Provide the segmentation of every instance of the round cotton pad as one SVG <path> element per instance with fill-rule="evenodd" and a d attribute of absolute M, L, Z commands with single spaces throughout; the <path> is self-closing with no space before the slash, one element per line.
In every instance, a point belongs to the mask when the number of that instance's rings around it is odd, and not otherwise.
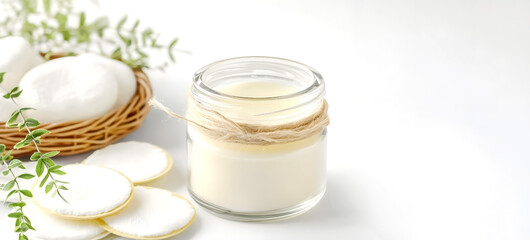
<path fill-rule="evenodd" d="M 70 220 L 51 215 L 44 212 L 32 202 L 27 202 L 27 205 L 23 208 L 25 213 L 30 219 L 34 228 L 38 230 L 34 231 L 29 231 L 26 233 L 30 239 L 43 240 L 70 240 L 74 239 L 79 240 L 91 240 L 100 239 L 109 234 L 108 232 L 99 227 L 99 226 L 95 220 Z"/>
<path fill-rule="evenodd" d="M 194 220 L 196 215 L 195 210 L 191 203 L 182 197 L 166 190 L 141 186 L 136 186 L 134 196 L 130 204 L 117 214 L 106 217 L 99 220 L 102 227 L 106 230 L 114 234 L 125 237 L 136 239 L 164 239 L 178 234 L 187 228 Z"/>
<path fill-rule="evenodd" d="M 86 159 L 82 163 L 105 166 L 121 172 L 130 178 L 135 184 L 147 182 L 155 179 L 163 175 L 169 171 L 172 166 L 173 162 L 169 154 L 161 148 L 151 144 L 143 142 L 130 141 L 111 145 L 96 151 Z"/>
<path fill-rule="evenodd" d="M 24 162 L 23 165 L 27 169 L 14 168 L 13 173 L 17 176 L 25 173 L 35 175 L 35 170 L 36 162 L 32 161 L 33 162 Z M 37 179 L 38 178 L 28 179 L 22 179 L 20 178 L 17 180 L 21 189 L 30 190 L 33 186 Z M 6 175 L 0 174 L 0 183 L 5 184 L 13 179 L 11 174 Z M 12 194 L 7 200 L 7 202 L 15 202 L 19 201 L 19 194 Z M 4 202 L 9 192 L 10 191 L 4 191 L 0 190 L 0 202 Z M 5 172 L 3 171 L 7 169 L 5 165 L 0 165 L 0 172 Z M 27 199 L 26 195 L 21 195 L 23 200 Z"/>
<path fill-rule="evenodd" d="M 95 63 L 84 58 L 74 57 L 65 57 L 49 61 L 37 66 L 24 75 L 20 83 L 20 87 L 24 90 L 21 96 L 21 104 L 38 110 L 27 112 L 28 116 L 38 119 L 42 122 L 48 123 L 69 121 L 74 120 L 85 120 L 101 116 L 109 112 L 113 109 L 116 103 L 118 89 L 117 82 L 111 69 Z"/>
<path fill-rule="evenodd" d="M 65 186 L 69 189 L 60 192 L 68 202 L 63 201 L 60 197 L 45 193 L 45 188 L 33 187 L 34 199 L 35 203 L 51 214 L 73 219 L 95 219 L 113 214 L 123 208 L 130 201 L 133 191 L 133 186 L 131 181 L 124 175 L 114 170 L 105 167 L 93 165 L 74 164 L 62 167 L 61 170 L 67 173 L 66 175 L 58 176 L 59 180 L 69 182 Z"/>

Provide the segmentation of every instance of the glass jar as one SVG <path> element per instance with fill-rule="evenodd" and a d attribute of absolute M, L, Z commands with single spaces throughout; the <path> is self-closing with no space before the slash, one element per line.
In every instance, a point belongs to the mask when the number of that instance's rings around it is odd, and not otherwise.
<path fill-rule="evenodd" d="M 324 194 L 326 186 L 326 128 L 315 134 L 293 142 L 274 144 L 250 144 L 229 142 L 213 138 L 201 133 L 197 127 L 191 124 L 188 127 L 188 143 L 189 191 L 193 199 L 199 204 L 214 213 L 225 218 L 242 221 L 267 221 L 284 219 L 298 215 L 310 209 L 317 204 Z M 239 124 L 247 124 L 273 126 L 292 123 L 309 116 L 321 109 L 324 103 L 325 85 L 320 74 L 304 64 L 284 59 L 269 57 L 242 57 L 215 62 L 199 70 L 194 76 L 190 97 L 190 104 L 198 104 L 207 109 L 212 110 Z"/>

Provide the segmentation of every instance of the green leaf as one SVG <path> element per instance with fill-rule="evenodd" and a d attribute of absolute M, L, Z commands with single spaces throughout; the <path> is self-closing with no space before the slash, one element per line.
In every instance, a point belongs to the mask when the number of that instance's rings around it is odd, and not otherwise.
<path fill-rule="evenodd" d="M 149 28 L 148 28 L 142 32 L 142 45 L 145 46 L 147 45 L 147 41 L 149 37 L 150 38 L 153 33 L 153 31 Z"/>
<path fill-rule="evenodd" d="M 136 21 L 132 28 L 130 32 L 133 33 L 135 32 L 140 23 L 140 20 L 139 19 L 137 20 Z"/>
<path fill-rule="evenodd" d="M 35 119 L 31 118 L 27 118 L 25 122 L 24 121 L 25 125 L 26 125 L 31 128 L 34 127 L 36 127 L 40 125 L 40 123 Z"/>
<path fill-rule="evenodd" d="M 12 203 L 7 206 L 10 208 L 12 208 L 19 207 L 21 208 L 27 205 L 26 204 L 25 202 L 15 202 L 17 203 Z"/>
<path fill-rule="evenodd" d="M 29 145 L 31 142 L 27 140 L 23 140 L 19 142 L 14 146 L 15 149 L 19 149 Z"/>
<path fill-rule="evenodd" d="M 119 48 L 116 48 L 113 52 L 110 57 L 114 59 L 118 59 L 121 58 L 122 54 L 121 51 L 121 47 L 117 47 Z"/>
<path fill-rule="evenodd" d="M 55 182 L 51 181 L 46 185 L 45 190 L 45 192 L 48 193 L 52 190 L 54 183 Z"/>
<path fill-rule="evenodd" d="M 179 38 L 175 39 L 170 43 L 168 48 L 171 49 L 173 48 L 176 43 L 177 43 L 179 39 L 177 39 Z"/>
<path fill-rule="evenodd" d="M 6 146 L 4 144 L 0 144 L 0 153 L 1 153 L 5 152 Z"/>
<path fill-rule="evenodd" d="M 15 168 L 22 164 L 22 161 L 18 160 L 19 159 L 16 159 L 12 160 L 9 164 L 8 168 L 11 169 Z"/>
<path fill-rule="evenodd" d="M 5 170 L 1 173 L 5 176 L 9 174 L 9 170 Z"/>
<path fill-rule="evenodd" d="M 48 172 L 40 183 L 39 186 L 41 189 L 45 184 L 50 175 Z"/>
<path fill-rule="evenodd" d="M 38 160 L 35 170 L 36 170 L 36 172 L 37 176 L 40 177 L 44 171 L 44 163 L 42 159 Z"/>
<path fill-rule="evenodd" d="M 67 191 L 69 189 L 67 188 L 63 185 L 59 185 L 58 189 L 59 187 L 59 189 Z"/>
<path fill-rule="evenodd" d="M 20 96 L 23 91 L 24 90 L 20 90 L 12 94 L 11 95 L 10 97 L 12 98 L 16 98 Z"/>
<path fill-rule="evenodd" d="M 3 81 L 3 77 L 4 79 L 5 72 L 0 72 L 0 85 Z"/>
<path fill-rule="evenodd" d="M 18 218 L 22 216 L 22 213 L 20 212 L 15 212 L 8 214 L 8 217 L 11 218 Z"/>
<path fill-rule="evenodd" d="M 15 189 L 16 190 L 11 190 L 7 195 L 5 201 L 6 203 L 7 201 L 11 195 L 12 195 L 19 192 L 19 191 Z"/>
<path fill-rule="evenodd" d="M 40 137 L 40 136 L 50 133 L 48 130 L 42 129 L 36 129 L 38 130 L 34 130 L 31 132 L 31 136 L 34 138 Z"/>
<path fill-rule="evenodd" d="M 31 222 L 29 218 L 25 215 L 23 217 L 24 221 L 28 222 L 27 223 L 31 225 Z M 31 230 L 36 230 L 34 229 L 33 229 Z"/>
<path fill-rule="evenodd" d="M 17 110 L 13 112 L 10 117 L 8 121 L 7 120 L 7 124 L 9 124 L 14 123 L 20 114 L 20 112 L 21 111 Z"/>
<path fill-rule="evenodd" d="M 19 234 L 19 240 L 28 240 L 28 237 L 27 236 L 23 234 Z"/>
<path fill-rule="evenodd" d="M 30 192 L 32 191 L 26 190 L 20 190 L 20 194 L 21 193 L 26 196 L 32 198 L 33 196 L 34 195 Z"/>
<path fill-rule="evenodd" d="M 45 165 L 48 167 L 56 166 L 55 165 L 55 163 L 49 158 L 42 158 L 42 161 L 43 159 Z"/>
<path fill-rule="evenodd" d="M 53 172 L 61 168 L 63 166 L 59 165 L 54 165 L 56 166 L 49 167 L 48 171 Z"/>
<path fill-rule="evenodd" d="M 13 188 L 15 184 L 15 180 L 12 180 L 8 182 L 3 188 L 4 191 L 8 191 L 12 189 Z"/>
<path fill-rule="evenodd" d="M 50 13 L 51 6 L 50 1 L 52 0 L 43 0 L 43 3 L 44 9 L 46 13 Z"/>
<path fill-rule="evenodd" d="M 34 175 L 25 173 L 26 174 L 22 174 L 18 176 L 18 178 L 27 179 L 31 179 L 35 177 Z"/>
<path fill-rule="evenodd" d="M 121 30 L 123 26 L 127 20 L 127 15 L 126 15 L 120 19 L 118 23 L 116 28 L 118 32 L 121 31 Z"/>
<path fill-rule="evenodd" d="M 50 158 L 55 156 L 59 154 L 61 152 L 57 151 L 52 151 L 54 152 L 49 152 L 42 155 L 43 158 Z"/>
<path fill-rule="evenodd" d="M 55 18 L 60 28 L 61 27 L 65 27 L 68 19 L 66 15 L 61 13 L 57 13 L 55 16 Z"/>
<path fill-rule="evenodd" d="M 59 175 L 66 175 L 66 173 L 64 171 L 60 170 L 54 170 L 53 173 Z"/>
<path fill-rule="evenodd" d="M 13 157 L 11 154 L 11 150 L 8 151 L 4 154 L 3 159 L 6 161 L 8 161 L 14 158 Z"/>
<path fill-rule="evenodd" d="M 30 158 L 30 160 L 37 160 L 41 157 L 41 153 L 40 152 L 36 152 L 32 154 Z"/>
<path fill-rule="evenodd" d="M 85 26 L 85 22 L 86 18 L 85 20 L 86 17 L 84 12 L 81 12 L 80 15 L 79 28 L 83 28 Z"/>
<path fill-rule="evenodd" d="M 32 226 L 30 222 L 29 223 L 29 219 L 26 219 L 28 218 L 24 216 L 24 220 L 25 219 L 27 223 L 27 227 L 32 230 L 34 231 L 37 230 L 33 227 Z"/>

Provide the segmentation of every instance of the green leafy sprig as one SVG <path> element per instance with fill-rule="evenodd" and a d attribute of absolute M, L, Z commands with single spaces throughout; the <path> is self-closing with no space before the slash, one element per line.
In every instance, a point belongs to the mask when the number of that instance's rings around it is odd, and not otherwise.
<path fill-rule="evenodd" d="M 6 197 L 5 201 L 14 194 L 17 194 L 18 198 L 17 202 L 11 203 L 7 206 L 14 209 L 14 211 L 8 214 L 8 218 L 14 218 L 16 219 L 14 231 L 19 234 L 19 240 L 29 240 L 25 234 L 29 230 L 36 230 L 31 224 L 30 220 L 24 213 L 23 208 L 26 204 L 23 200 L 22 195 L 26 196 L 31 198 L 33 196 L 30 190 L 20 188 L 19 179 L 24 179 L 26 180 L 34 178 L 35 176 L 31 174 L 23 174 L 16 176 L 12 169 L 18 168 L 25 169 L 21 161 L 17 159 L 13 159 L 13 156 L 11 155 L 11 151 L 6 152 L 5 150 L 6 148 L 4 144 L 0 144 L 0 157 L 2 164 L 6 166 L 7 170 L 5 170 L 1 173 L 4 175 L 10 174 L 13 178 L 12 180 L 4 184 L 0 184 L 0 188 L 5 191 L 10 191 Z M 15 187 L 16 185 L 16 189 L 12 189 Z"/>
<path fill-rule="evenodd" d="M 24 111 L 34 110 L 31 108 L 21 108 L 18 104 L 15 99 L 21 95 L 22 90 L 15 86 L 11 91 L 7 91 L 1 86 L 5 72 L 0 72 L 0 89 L 6 92 L 2 97 L 6 99 L 10 99 L 17 108 L 6 123 L 6 127 L 13 128 L 25 129 L 28 133 L 25 138 L 13 146 L 14 149 L 19 149 L 27 146 L 33 143 L 37 151 L 31 155 L 30 160 L 37 161 L 35 171 L 37 176 L 41 177 L 46 169 L 46 173 L 40 182 L 39 187 L 46 185 L 45 190 L 46 194 L 53 190 L 52 195 L 57 195 L 66 202 L 68 201 L 61 194 L 61 190 L 69 190 L 63 185 L 68 183 L 57 179 L 53 175 L 65 175 L 66 173 L 61 170 L 62 165 L 56 165 L 51 158 L 60 153 L 56 151 L 44 153 L 39 150 L 40 138 L 50 131 L 43 129 L 31 129 L 37 127 L 41 124 L 35 119 L 31 118 L 25 118 Z M 3 176 L 10 174 L 14 179 L 0 186 L 2 190 L 9 192 L 5 200 L 6 201 L 14 194 L 18 194 L 18 201 L 7 205 L 15 210 L 7 216 L 11 218 L 16 218 L 15 229 L 13 230 L 19 234 L 19 239 L 28 239 L 25 233 L 29 230 L 35 230 L 32 225 L 28 217 L 23 213 L 23 207 L 27 204 L 22 200 L 22 195 L 30 198 L 34 196 L 31 191 L 26 189 L 21 189 L 19 182 L 20 179 L 28 180 L 34 178 L 34 175 L 25 173 L 17 176 L 14 174 L 13 169 L 18 168 L 25 169 L 23 162 L 18 159 L 14 159 L 11 154 L 12 150 L 6 152 L 6 146 L 0 143 L 0 159 L 7 169 L 2 172 Z M 20 117 L 21 121 L 17 122 Z"/>
<path fill-rule="evenodd" d="M 55 52 L 64 53 L 68 55 L 77 54 L 84 52 L 96 52 L 114 59 L 120 60 L 134 68 L 149 68 L 164 69 L 169 65 L 167 60 L 157 66 L 152 66 L 148 64 L 149 55 L 153 50 L 166 51 L 170 61 L 175 62 L 174 53 L 181 50 L 174 48 L 179 39 L 173 39 L 166 44 L 161 41 L 158 34 L 148 27 L 141 27 L 140 20 L 127 22 L 127 16 L 122 17 L 115 27 L 111 26 L 107 17 L 100 17 L 89 22 L 86 12 L 73 12 L 72 7 L 72 0 L 4 0 L 3 5 L 6 10 L 7 14 L 0 18 L 0 37 L 7 36 L 21 36 L 25 38 L 36 48 L 48 57 Z"/>

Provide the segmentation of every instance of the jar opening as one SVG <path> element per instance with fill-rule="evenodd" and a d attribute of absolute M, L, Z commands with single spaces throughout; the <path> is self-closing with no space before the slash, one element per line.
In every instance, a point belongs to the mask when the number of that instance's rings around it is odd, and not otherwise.
<path fill-rule="evenodd" d="M 321 75 L 316 71 L 310 67 L 304 64 L 286 59 L 271 57 L 239 57 L 215 62 L 200 69 L 194 76 L 194 88 L 208 95 L 217 97 L 256 101 L 263 100 L 277 100 L 297 97 L 315 91 L 323 91 L 324 84 Z"/>

